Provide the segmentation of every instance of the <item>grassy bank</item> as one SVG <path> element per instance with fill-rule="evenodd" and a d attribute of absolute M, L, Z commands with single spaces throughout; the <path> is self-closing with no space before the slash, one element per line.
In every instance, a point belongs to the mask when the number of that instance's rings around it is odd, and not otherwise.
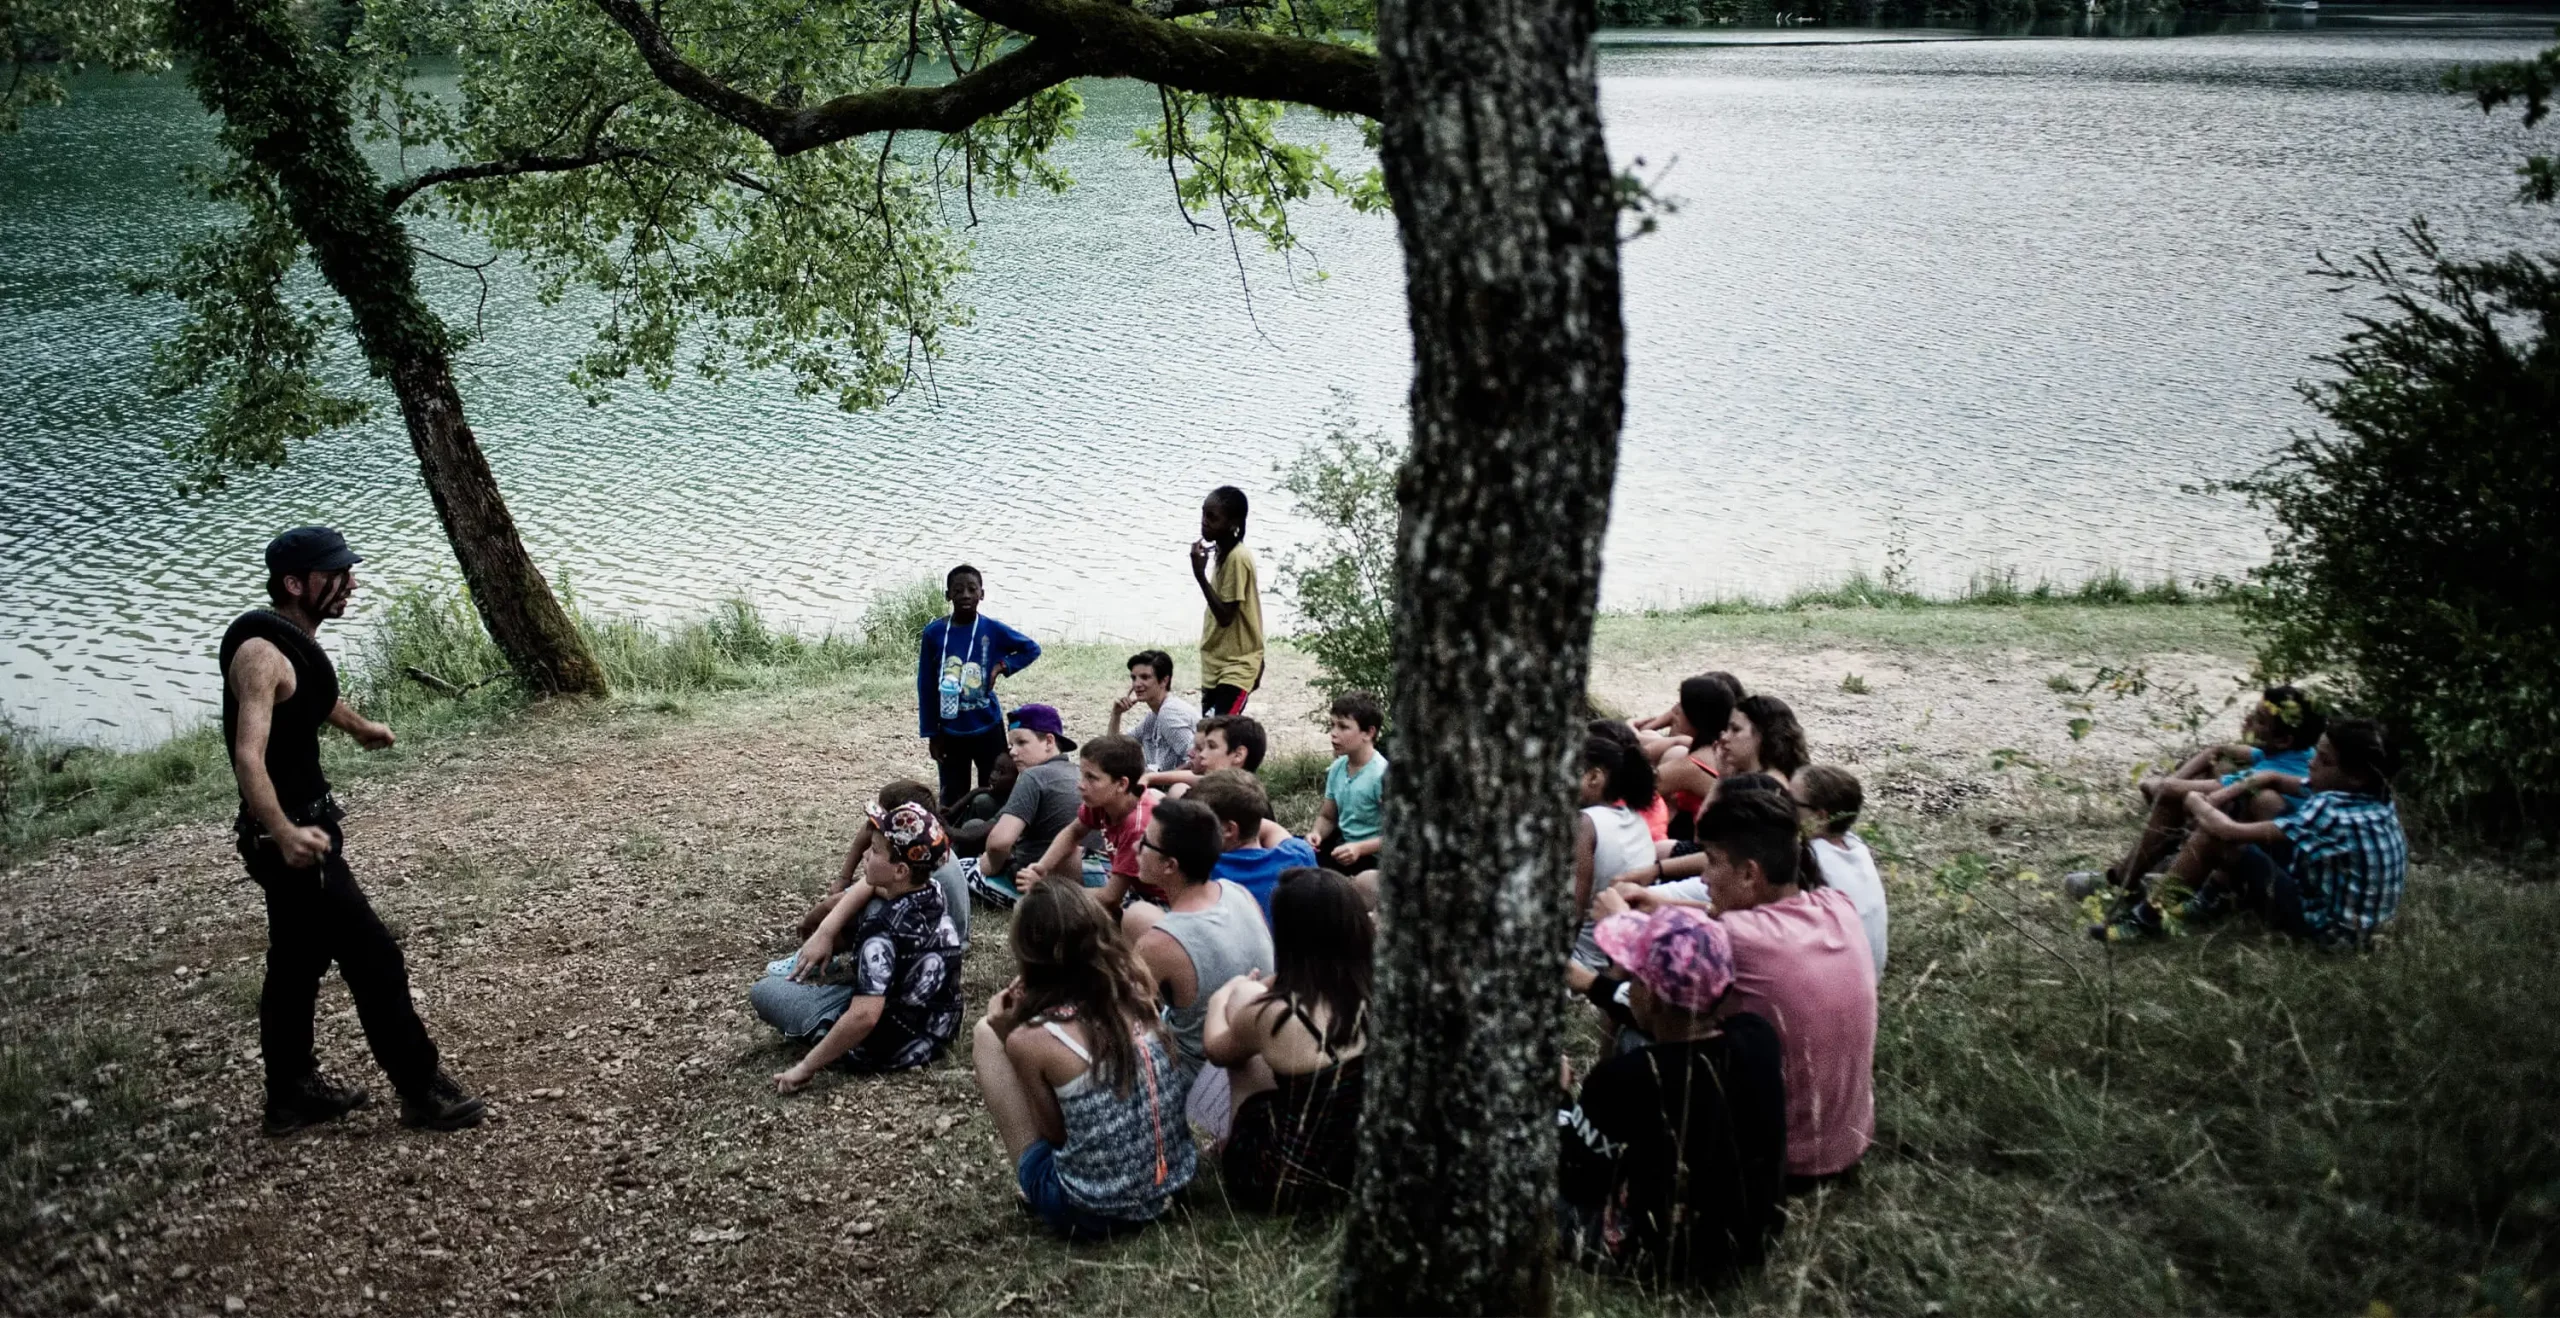
<path fill-rule="evenodd" d="M 2167 582 L 2140 587 L 2115 574 L 2068 588 L 2042 583 L 2022 589 L 2013 574 L 1978 574 L 1962 593 L 1936 598 L 1862 576 L 1770 601 L 1735 599 L 1601 619 L 1598 643 L 1653 653 L 1701 637 L 1777 639 L 1814 632 L 1897 645 L 1991 644 L 2076 638 L 2094 645 L 2237 645 L 2238 630 L 2224 596 Z M 722 694 L 908 674 L 920 629 L 945 609 L 936 586 L 922 581 L 883 594 L 851 633 L 804 636 L 769 624 L 749 600 L 729 599 L 702 618 L 664 625 L 571 610 L 614 688 L 614 698 L 589 707 L 543 709 L 547 718 L 609 718 L 636 709 L 669 710 Z M 399 731 L 403 747 L 385 756 L 361 752 L 341 738 L 323 738 L 324 760 L 334 781 L 355 782 L 401 772 L 430 747 L 505 726 L 533 708 L 457 587 L 406 590 L 393 598 L 382 625 L 341 657 L 355 702 Z M 27 856 L 55 841 L 105 831 L 121 836 L 228 807 L 234 792 L 216 727 L 200 725 L 143 750 L 112 750 L 32 735 L 0 719 L 0 862 Z M 1115 668 L 1126 652 L 1119 646 L 1066 646 L 1053 659 Z M 1703 633 L 1678 624 L 1716 622 Z"/>

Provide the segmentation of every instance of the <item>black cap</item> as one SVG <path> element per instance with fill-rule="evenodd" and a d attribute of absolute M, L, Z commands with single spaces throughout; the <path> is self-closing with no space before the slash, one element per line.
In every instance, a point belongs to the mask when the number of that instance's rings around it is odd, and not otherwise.
<path fill-rule="evenodd" d="M 266 566 L 271 575 L 297 575 L 314 572 L 342 571 L 364 561 L 352 551 L 343 535 L 333 528 L 315 525 L 295 528 L 282 533 L 269 543 L 265 551 Z"/>

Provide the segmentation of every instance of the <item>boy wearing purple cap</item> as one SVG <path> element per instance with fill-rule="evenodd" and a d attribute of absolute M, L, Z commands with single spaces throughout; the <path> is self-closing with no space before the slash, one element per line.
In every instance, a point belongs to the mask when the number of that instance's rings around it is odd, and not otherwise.
<path fill-rule="evenodd" d="M 1574 1106 L 1560 1113 L 1560 1234 L 1569 1257 L 1663 1281 L 1711 1283 L 1760 1263 L 1782 1228 L 1787 1106 L 1778 1036 L 1768 1022 L 1751 1013 L 1716 1014 L 1734 979 L 1732 946 L 1724 929 L 1702 910 L 1671 906 L 1647 916 L 1623 912 L 1598 923 L 1593 937 L 1629 985 L 1626 1002 L 1614 1012 L 1654 1042 L 1606 1059 L 1585 1079 Z"/>
<path fill-rule="evenodd" d="M 1035 703 L 1019 706 L 1009 718 L 1008 749 L 1019 772 L 1013 789 L 988 835 L 981 855 L 962 860 L 973 893 L 999 909 L 1011 909 L 1021 896 L 1015 873 L 1042 858 L 1058 834 L 1073 824 L 1082 805 L 1077 765 L 1066 753 L 1076 750 L 1077 742 L 1064 734 L 1060 713 L 1050 705 Z"/>

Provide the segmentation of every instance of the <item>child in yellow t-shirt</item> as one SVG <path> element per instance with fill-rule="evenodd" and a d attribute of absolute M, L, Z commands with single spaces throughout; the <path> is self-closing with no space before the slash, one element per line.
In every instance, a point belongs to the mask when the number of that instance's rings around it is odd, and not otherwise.
<path fill-rule="evenodd" d="M 1200 540 L 1191 548 L 1191 566 L 1206 603 L 1200 652 L 1202 667 L 1202 714 L 1212 716 L 1235 716 L 1244 712 L 1250 693 L 1258 687 L 1264 670 L 1265 654 L 1257 566 L 1250 550 L 1243 546 L 1248 514 L 1248 497 L 1237 487 L 1220 486 L 1203 501 Z"/>

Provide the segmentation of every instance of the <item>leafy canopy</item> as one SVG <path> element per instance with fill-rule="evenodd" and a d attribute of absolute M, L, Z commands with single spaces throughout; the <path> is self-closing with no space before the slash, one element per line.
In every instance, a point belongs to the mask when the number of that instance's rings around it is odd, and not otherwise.
<path fill-rule="evenodd" d="M 1076 0 L 673 0 L 646 12 L 606 0 L 367 0 L 331 54 L 364 133 L 418 169 L 383 186 L 401 216 L 440 215 L 531 270 L 544 303 L 589 309 L 594 337 L 571 377 L 593 403 L 630 378 L 663 390 L 687 367 L 712 380 L 779 369 L 801 393 L 860 410 L 891 399 L 944 349 L 944 332 L 970 316 L 960 291 L 979 199 L 1071 186 L 1053 151 L 1076 132 L 1083 106 L 1071 76 L 1024 80 L 984 113 L 937 129 L 896 128 L 913 100 L 888 102 L 890 128 L 812 145 L 782 142 L 670 85 L 631 24 L 651 24 L 672 56 L 766 118 L 985 83 L 1023 68 L 1054 22 L 1129 21 L 1131 9 Z M 194 484 L 217 485 L 229 469 L 283 462 L 288 447 L 362 412 L 323 381 L 317 363 L 328 318 L 287 295 L 302 250 L 252 170 L 236 168 L 212 190 L 242 217 L 137 287 L 180 296 L 189 318 L 163 356 L 162 390 L 202 398 L 208 425 L 182 449 Z M 1318 143 L 1294 142 L 1280 102 L 1184 90 L 1178 64 L 1159 83 L 1164 113 L 1134 144 L 1168 164 L 1168 224 L 1207 216 L 1283 250 L 1296 246 L 1288 208 L 1323 193 L 1368 210 L 1387 204 L 1376 170 L 1345 173 Z M 1366 0 L 1160 0 L 1136 12 L 1160 27 L 1295 38 L 1304 47 L 1352 47 L 1375 13 Z M 485 256 L 420 249 L 433 258 L 476 267 Z M 1030 38 L 989 13 L 1043 29 Z"/>

